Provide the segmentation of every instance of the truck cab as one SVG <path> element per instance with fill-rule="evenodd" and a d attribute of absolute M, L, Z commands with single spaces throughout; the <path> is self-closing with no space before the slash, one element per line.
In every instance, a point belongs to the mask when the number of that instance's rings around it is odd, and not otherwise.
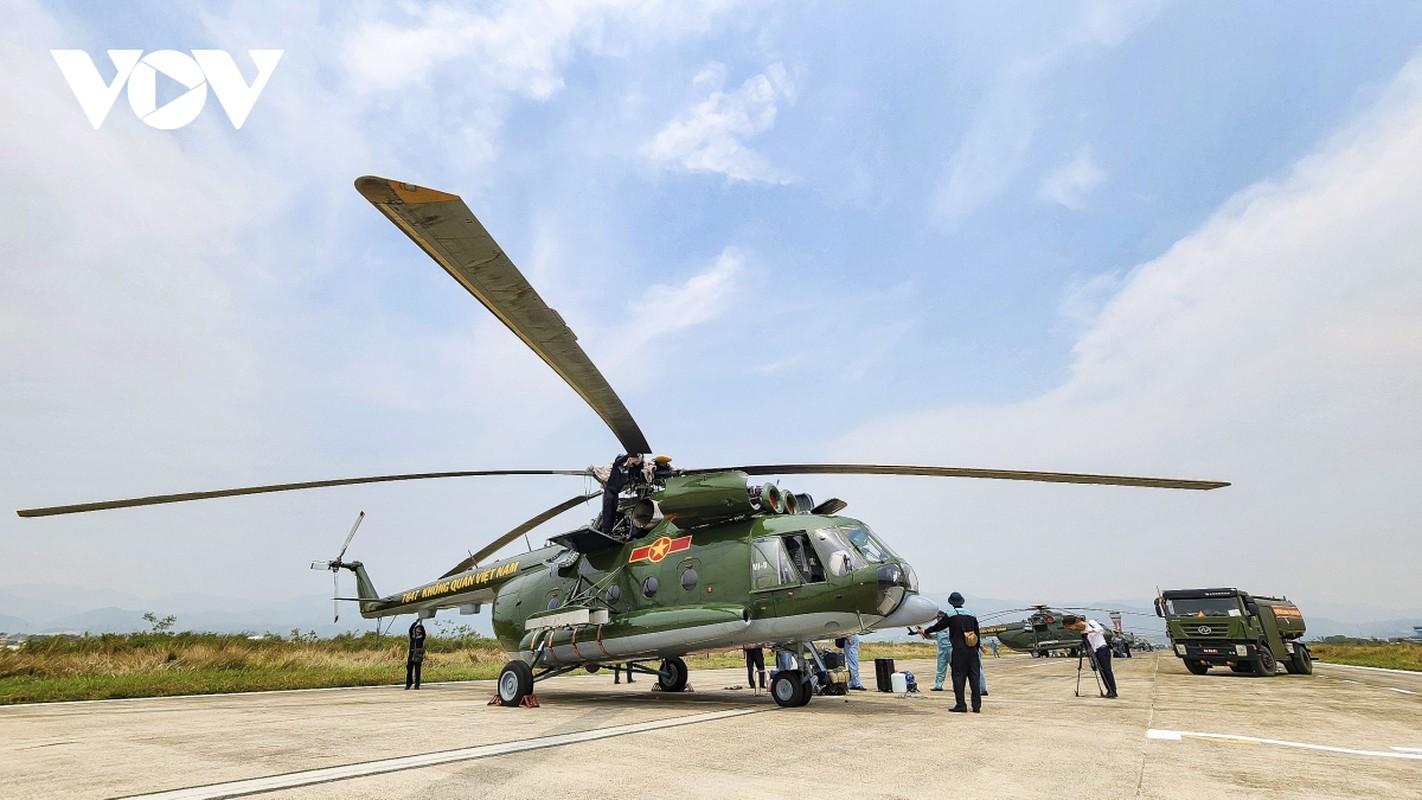
<path fill-rule="evenodd" d="M 1227 666 L 1231 671 L 1265 677 L 1275 675 L 1281 660 L 1289 674 L 1310 674 L 1313 670 L 1311 653 L 1302 641 L 1306 628 L 1300 609 L 1283 597 L 1258 596 L 1233 588 L 1164 590 L 1156 600 L 1156 614 L 1166 620 L 1166 628 L 1174 653 L 1183 660 L 1187 669 L 1193 674 L 1203 675 L 1213 666 Z"/>

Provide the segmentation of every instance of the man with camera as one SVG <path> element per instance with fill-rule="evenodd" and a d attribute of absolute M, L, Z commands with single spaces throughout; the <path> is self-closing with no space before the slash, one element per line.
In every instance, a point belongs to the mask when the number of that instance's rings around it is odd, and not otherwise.
<path fill-rule="evenodd" d="M 1095 667 L 1098 671 L 1106 690 L 1105 697 L 1109 699 L 1117 698 L 1117 689 L 1111 664 L 1111 649 L 1105 637 L 1105 629 L 1099 622 L 1082 617 L 1069 616 L 1062 619 L 1065 627 L 1083 635 L 1087 643 L 1087 648 L 1093 654 Z"/>

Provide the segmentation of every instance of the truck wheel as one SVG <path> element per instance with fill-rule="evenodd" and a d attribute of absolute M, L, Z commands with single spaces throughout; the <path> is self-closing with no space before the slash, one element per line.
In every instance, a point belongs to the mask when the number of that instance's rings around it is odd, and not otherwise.
<path fill-rule="evenodd" d="M 1234 662 L 1229 664 L 1229 667 L 1232 672 L 1237 673 L 1250 674 L 1254 672 L 1253 666 L 1249 663 L 1243 662 Z"/>
<path fill-rule="evenodd" d="M 1186 660 L 1184 663 L 1189 672 L 1195 675 L 1203 675 L 1207 673 L 1210 665 L 1207 662 Z"/>
<path fill-rule="evenodd" d="M 1313 670 L 1313 661 L 1310 654 L 1304 645 L 1296 643 L 1294 648 L 1294 652 L 1290 660 L 1286 665 L 1289 672 L 1296 674 L 1312 674 Z"/>
<path fill-rule="evenodd" d="M 1252 663 L 1253 668 L 1256 675 L 1266 677 L 1271 677 L 1275 675 L 1277 664 L 1276 660 L 1272 653 L 1267 646 L 1260 645 L 1259 649 L 1259 653 Z"/>

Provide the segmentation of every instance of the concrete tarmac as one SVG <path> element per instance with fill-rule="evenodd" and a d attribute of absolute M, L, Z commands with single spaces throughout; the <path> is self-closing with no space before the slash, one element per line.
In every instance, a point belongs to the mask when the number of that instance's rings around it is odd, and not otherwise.
<path fill-rule="evenodd" d="M 662 694 L 648 677 L 614 686 L 610 672 L 560 677 L 538 687 L 541 709 L 488 707 L 493 681 L 425 685 L 419 692 L 397 686 L 0 707 L 0 798 L 226 797 L 301 798 L 716 798 L 848 796 L 860 798 L 1279 798 L 1422 797 L 1422 675 L 1318 664 L 1315 675 L 1257 678 L 1217 671 L 1194 677 L 1168 652 L 1115 660 L 1121 699 L 1101 699 L 1089 669 L 1078 678 L 1076 659 L 1034 659 L 1017 654 L 986 660 L 990 693 L 981 714 L 951 714 L 952 692 L 931 692 L 933 664 L 924 660 L 898 663 L 917 675 L 922 693 L 905 697 L 873 691 L 815 698 L 803 709 L 779 709 L 767 695 L 744 688 L 744 670 L 693 671 L 691 694 Z"/>

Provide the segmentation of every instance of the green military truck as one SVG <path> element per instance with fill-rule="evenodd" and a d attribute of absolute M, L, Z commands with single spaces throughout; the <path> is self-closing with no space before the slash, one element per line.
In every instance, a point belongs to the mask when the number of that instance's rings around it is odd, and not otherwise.
<path fill-rule="evenodd" d="M 1258 596 L 1233 588 L 1166 590 L 1156 599 L 1156 614 L 1165 618 L 1167 631 L 1173 650 L 1192 674 L 1203 675 L 1213 666 L 1228 666 L 1233 672 L 1272 677 L 1280 660 L 1289 674 L 1311 674 L 1313 670 L 1312 656 L 1302 638 L 1306 629 L 1301 611 L 1285 598 Z"/>

